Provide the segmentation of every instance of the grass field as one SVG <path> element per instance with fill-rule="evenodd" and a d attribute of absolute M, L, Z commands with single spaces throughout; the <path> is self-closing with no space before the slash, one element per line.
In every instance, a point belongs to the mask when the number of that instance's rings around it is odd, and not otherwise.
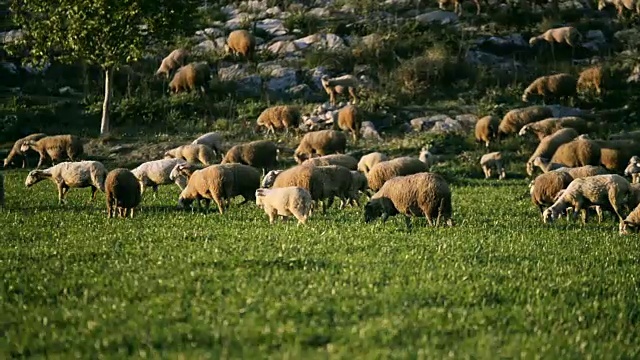
<path fill-rule="evenodd" d="M 54 185 L 46 181 L 28 189 L 23 186 L 26 171 L 6 171 L 7 207 L 0 211 L 0 270 L 3 276 L 0 291 L 0 357 L 103 358 L 142 357 L 190 358 L 489 358 L 638 358 L 640 354 L 640 309 L 638 302 L 640 244 L 635 236 L 620 237 L 610 216 L 605 223 L 543 225 L 529 199 L 525 180 L 471 181 L 465 186 L 453 186 L 455 228 L 432 229 L 417 225 L 408 233 L 401 218 L 364 225 L 361 209 L 330 209 L 327 215 L 314 215 L 306 227 L 297 227 L 294 220 L 269 226 L 266 215 L 253 204 L 232 207 L 226 215 L 175 211 L 178 187 L 161 187 L 157 200 L 147 194 L 137 218 L 107 220 L 103 195 L 89 205 L 89 189 L 71 189 L 67 205 L 59 207 Z"/>

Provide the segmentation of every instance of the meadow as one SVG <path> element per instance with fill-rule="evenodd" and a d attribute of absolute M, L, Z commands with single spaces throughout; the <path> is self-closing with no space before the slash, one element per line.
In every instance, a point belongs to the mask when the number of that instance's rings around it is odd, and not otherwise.
<path fill-rule="evenodd" d="M 175 207 L 179 189 L 174 186 L 161 187 L 157 199 L 147 192 L 135 219 L 107 219 L 103 194 L 89 204 L 89 189 L 71 189 L 67 205 L 59 206 L 54 185 L 46 181 L 29 188 L 24 187 L 25 170 L 6 171 L 7 206 L 0 213 L 0 272 L 3 276 L 0 291 L 0 357 L 69 358 L 349 358 L 636 358 L 640 356 L 638 291 L 640 270 L 637 264 L 640 245 L 636 236 L 620 236 L 610 215 L 602 224 L 591 222 L 584 226 L 562 220 L 545 226 L 529 199 L 525 179 L 467 181 L 452 185 L 455 228 L 426 228 L 424 219 L 414 219 L 414 228 L 409 232 L 400 216 L 364 225 L 362 208 L 330 209 L 326 215 L 315 214 L 304 227 L 292 220 L 269 225 L 266 215 L 252 203 L 232 206 L 228 213 L 180 211 Z"/>

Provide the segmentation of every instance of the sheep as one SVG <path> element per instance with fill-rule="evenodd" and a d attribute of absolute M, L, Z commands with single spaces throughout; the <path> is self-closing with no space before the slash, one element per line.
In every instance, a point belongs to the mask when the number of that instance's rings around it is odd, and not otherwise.
<path fill-rule="evenodd" d="M 366 175 L 370 170 L 374 166 L 378 163 L 383 161 L 387 161 L 388 159 L 387 155 L 379 152 L 372 152 L 361 157 L 357 165 L 357 170 L 365 174 Z"/>
<path fill-rule="evenodd" d="M 263 173 L 275 168 L 278 163 L 278 148 L 274 142 L 266 140 L 255 141 L 236 145 L 229 149 L 222 160 L 221 164 L 238 163 L 247 165 L 262 169 Z"/>
<path fill-rule="evenodd" d="M 318 157 L 314 157 L 306 160 L 301 163 L 304 164 L 313 164 L 317 166 L 338 165 L 345 167 L 351 170 L 356 170 L 358 167 L 358 161 L 353 157 L 349 155 L 343 154 L 332 154 Z"/>
<path fill-rule="evenodd" d="M 599 145 L 592 140 L 581 138 L 579 137 L 569 142 L 561 145 L 557 149 L 551 158 L 551 162 L 560 163 L 564 164 L 568 167 L 576 167 L 588 165 L 600 165 L 601 150 Z"/>
<path fill-rule="evenodd" d="M 502 156 L 501 152 L 491 152 L 482 156 L 480 160 L 480 164 L 485 175 L 485 179 L 489 179 L 492 174 L 492 170 L 495 170 L 498 175 L 499 180 L 506 178 L 506 173 L 502 161 Z"/>
<path fill-rule="evenodd" d="M 233 163 L 235 164 L 226 164 L 212 165 L 202 169 L 194 171 L 189 178 L 187 185 L 180 194 L 178 202 L 178 207 L 183 208 L 189 206 L 194 200 L 198 200 L 197 205 L 202 198 L 208 208 L 210 200 L 215 200 L 219 213 L 222 215 L 233 197 L 240 195 L 245 199 L 241 204 L 255 200 L 255 192 L 260 186 L 260 173 L 254 168 L 248 165 Z"/>
<path fill-rule="evenodd" d="M 322 156 L 335 153 L 344 154 L 346 149 L 346 144 L 347 140 L 345 134 L 339 131 L 329 129 L 310 132 L 304 135 L 294 153 L 294 158 L 297 163 L 300 164 L 305 160 L 312 157 L 316 154 Z"/>
<path fill-rule="evenodd" d="M 582 36 L 576 28 L 571 26 L 567 26 L 550 29 L 539 35 L 530 38 L 529 43 L 531 47 L 535 46 L 538 42 L 544 41 L 549 44 L 550 44 L 553 58 L 555 59 L 554 43 L 562 44 L 566 44 L 571 47 L 573 52 L 576 46 L 580 45 L 582 42 Z"/>
<path fill-rule="evenodd" d="M 107 218 L 111 218 L 117 215 L 121 217 L 126 218 L 129 212 L 131 218 L 134 218 L 134 208 L 138 206 L 141 200 L 141 196 L 139 182 L 132 172 L 127 169 L 121 168 L 116 168 L 107 174 L 105 182 L 105 190 L 107 210 Z"/>
<path fill-rule="evenodd" d="M 325 197 L 325 184 L 328 180 L 323 172 L 317 166 L 299 165 L 283 171 L 275 178 L 272 188 L 279 188 L 292 186 L 296 186 L 304 188 L 310 193 L 313 201 L 316 202 L 321 202 Z M 327 206 L 322 206 L 323 213 L 326 213 Z"/>
<path fill-rule="evenodd" d="M 418 159 L 426 165 L 427 171 L 437 162 L 440 157 L 439 155 L 435 155 L 430 152 L 429 150 L 429 146 L 423 146 L 419 154 Z"/>
<path fill-rule="evenodd" d="M 369 186 L 372 191 L 377 191 L 381 189 L 385 182 L 394 177 L 414 174 L 420 172 L 424 172 L 428 171 L 427 165 L 423 162 L 413 157 L 401 157 L 386 161 L 381 162 L 372 167 L 367 174 L 367 178 Z"/>
<path fill-rule="evenodd" d="M 602 11 L 608 4 L 613 4 L 617 11 L 618 16 L 622 16 L 622 13 L 625 8 L 631 11 L 635 10 L 640 15 L 640 1 L 636 0 L 598 0 L 598 10 Z"/>
<path fill-rule="evenodd" d="M 411 228 L 410 216 L 425 216 L 429 226 L 438 226 L 441 220 L 453 227 L 452 212 L 451 191 L 446 181 L 438 174 L 425 172 L 396 177 L 388 181 L 374 194 L 369 202 L 364 206 L 365 224 L 381 216 L 384 223 L 388 217 L 401 213 L 404 214 L 407 227 Z"/>
<path fill-rule="evenodd" d="M 207 93 L 207 89 L 211 74 L 208 64 L 200 62 L 201 63 L 190 63 L 179 68 L 176 72 L 173 78 L 169 84 L 169 88 L 170 92 L 176 94 L 184 91 L 187 92 L 195 90 L 199 90 L 203 93 Z"/>
<path fill-rule="evenodd" d="M 174 183 L 182 190 L 186 185 L 187 179 L 181 176 L 174 179 L 169 178 L 173 170 L 177 165 L 188 163 L 184 160 L 180 159 L 163 159 L 143 163 L 131 171 L 140 183 L 141 191 L 143 195 L 147 186 L 153 187 L 154 195 L 154 199 L 157 195 L 158 185 L 162 185 Z"/>
<path fill-rule="evenodd" d="M 620 133 L 615 134 L 611 134 L 608 138 L 611 140 L 631 140 L 640 141 L 640 130 L 636 130 L 632 131 L 624 131 Z"/>
<path fill-rule="evenodd" d="M 293 106 L 285 105 L 279 105 L 265 109 L 259 116 L 256 121 L 257 128 L 264 127 L 267 129 L 266 134 L 271 133 L 275 134 L 275 129 L 284 129 L 287 135 L 290 127 L 297 130 L 300 122 L 300 114 L 299 109 Z"/>
<path fill-rule="evenodd" d="M 563 99 L 567 100 L 567 98 L 576 96 L 577 80 L 573 75 L 563 73 L 558 74 L 543 76 L 536 78 L 524 91 L 522 97 L 522 102 L 528 102 L 531 95 L 537 95 L 543 97 L 543 103 L 546 103 L 548 100 Z"/>
<path fill-rule="evenodd" d="M 47 158 L 51 159 L 52 165 L 63 160 L 67 157 L 72 161 L 78 160 L 84 153 L 83 143 L 82 143 L 81 139 L 73 135 L 57 135 L 53 136 L 47 136 L 43 137 L 38 140 L 25 140 L 19 149 L 23 152 L 32 149 L 38 152 L 40 156 L 36 169 L 39 169 Z"/>
<path fill-rule="evenodd" d="M 562 145 L 570 142 L 579 135 L 577 131 L 571 128 L 564 128 L 542 139 L 533 153 L 530 157 L 526 164 L 527 175 L 532 176 L 534 171 L 534 163 L 535 158 L 540 157 L 547 159 L 552 157 L 558 149 Z"/>
<path fill-rule="evenodd" d="M 594 142 L 600 146 L 601 150 L 601 164 L 607 169 L 612 172 L 623 174 L 629 162 L 634 155 L 640 152 L 640 142 L 636 142 L 631 140 L 595 140 Z"/>
<path fill-rule="evenodd" d="M 531 133 L 536 135 L 537 139 L 541 140 L 546 136 L 551 135 L 564 128 L 573 128 L 579 133 L 585 133 L 588 129 L 588 124 L 584 119 L 572 116 L 570 117 L 549 118 L 524 125 L 520 130 L 518 134 L 520 136 L 524 136 Z"/>
<path fill-rule="evenodd" d="M 45 179 L 49 179 L 56 183 L 58 191 L 58 199 L 60 204 L 66 203 L 64 198 L 70 188 L 80 188 L 91 187 L 91 200 L 95 200 L 97 190 L 104 192 L 104 185 L 107 174 L 107 170 L 103 164 L 97 161 L 80 161 L 76 162 L 63 162 L 44 170 L 33 170 L 29 172 L 24 184 L 28 188 Z"/>
<path fill-rule="evenodd" d="M 596 65 L 583 70 L 580 74 L 577 81 L 577 92 L 586 92 L 590 90 L 595 90 L 597 97 L 602 95 L 603 86 L 607 84 L 608 79 L 602 65 Z"/>
<path fill-rule="evenodd" d="M 480 119 L 476 122 L 475 129 L 475 134 L 476 142 L 480 143 L 484 143 L 487 148 L 490 146 L 490 142 L 497 136 L 498 128 L 500 124 L 500 119 L 494 116 L 485 116 Z"/>
<path fill-rule="evenodd" d="M 261 183 L 261 187 L 264 188 L 271 188 L 273 185 L 278 175 L 279 175 L 285 170 L 271 170 L 265 174 Z"/>
<path fill-rule="evenodd" d="M 632 156 L 629 161 L 628 165 L 624 172 L 625 177 L 626 176 L 630 176 L 632 179 L 632 183 L 640 183 L 640 157 L 638 156 Z"/>
<path fill-rule="evenodd" d="M 211 132 L 204 134 L 194 140 L 191 144 L 196 145 L 203 145 L 207 146 L 213 150 L 216 155 L 223 153 L 222 142 L 223 140 L 222 135 L 216 132 Z"/>
<path fill-rule="evenodd" d="M 168 80 L 170 73 L 182 66 L 184 66 L 187 58 L 189 54 L 187 50 L 183 48 L 179 48 L 174 50 L 166 57 L 162 61 L 160 66 L 156 71 L 155 75 L 164 75 Z"/>
<path fill-rule="evenodd" d="M 532 166 L 531 176 L 533 173 L 533 167 L 538 167 L 544 173 L 545 173 L 563 168 L 566 168 L 566 165 L 558 163 L 554 163 L 550 161 L 550 159 L 538 156 L 533 159 Z"/>
<path fill-rule="evenodd" d="M 324 194 L 323 199 L 327 200 L 326 206 L 324 208 L 330 208 L 333 203 L 334 196 L 338 198 L 342 201 L 339 207 L 342 210 L 351 198 L 352 190 L 352 182 L 353 178 L 349 169 L 338 165 L 328 165 L 326 166 L 317 166 L 317 167 L 325 176 L 324 188 L 323 193 Z M 314 166 L 316 165 L 306 165 L 309 166 Z"/>
<path fill-rule="evenodd" d="M 254 52 L 255 54 L 256 42 L 255 38 L 249 31 L 242 29 L 231 31 L 226 40 L 225 51 L 228 55 L 230 53 L 234 55 L 240 54 L 248 60 L 253 60 Z"/>
<path fill-rule="evenodd" d="M 640 205 L 637 205 L 633 210 L 624 220 L 619 223 L 619 232 L 621 235 L 625 235 L 632 231 L 636 233 L 640 230 Z"/>
<path fill-rule="evenodd" d="M 210 165 L 214 163 L 215 159 L 215 155 L 212 149 L 205 145 L 200 144 L 196 145 L 192 144 L 184 145 L 169 150 L 164 153 L 164 159 L 179 159 L 184 160 L 190 163 L 195 163 L 199 162 L 205 165 Z"/>
<path fill-rule="evenodd" d="M 170 173 L 169 177 L 170 181 L 175 182 L 181 177 L 185 178 L 188 183 L 188 180 L 195 171 L 205 168 L 191 163 L 186 162 L 182 162 L 174 166 Z"/>
<path fill-rule="evenodd" d="M 531 181 L 530 190 L 530 194 L 532 202 L 539 210 L 541 215 L 543 214 L 545 207 L 553 204 L 558 193 L 569 185 L 573 179 L 567 172 L 555 172 L 551 171 L 537 176 L 535 179 Z"/>
<path fill-rule="evenodd" d="M 333 78 L 329 78 L 326 74 L 321 77 L 321 82 L 323 87 L 330 98 L 330 104 L 335 107 L 336 103 L 336 94 L 342 94 L 346 88 L 354 104 L 356 104 L 357 100 L 356 92 L 360 86 L 360 82 L 355 76 L 351 75 L 345 75 L 338 77 Z"/>
<path fill-rule="evenodd" d="M 439 5 L 439 9 L 446 10 L 446 6 L 452 2 L 454 3 L 454 12 L 459 16 L 463 15 L 462 14 L 462 7 L 460 4 L 461 0 L 440 0 L 438 1 Z M 473 0 L 477 8 L 476 15 L 480 15 L 481 9 L 480 0 Z"/>
<path fill-rule="evenodd" d="M 588 214 L 586 210 L 590 206 L 597 205 L 601 206 L 603 210 L 607 210 L 613 213 L 618 217 L 619 221 L 624 221 L 621 212 L 632 192 L 628 181 L 619 175 L 613 174 L 606 175 L 597 175 L 573 180 L 569 185 L 560 195 L 553 205 L 545 210 L 543 214 L 543 219 L 545 223 L 550 223 L 569 207 L 573 207 L 574 217 L 580 212 L 582 213 L 582 223 L 586 224 Z"/>
<path fill-rule="evenodd" d="M 367 194 L 368 184 L 366 176 L 362 173 L 358 171 L 352 171 L 351 172 L 352 178 L 350 196 L 349 202 L 355 206 L 360 206 L 359 197 L 360 197 L 360 193 Z"/>
<path fill-rule="evenodd" d="M 22 168 L 28 167 L 28 158 L 26 153 L 21 150 L 22 144 L 26 141 L 30 140 L 37 141 L 46 136 L 46 134 L 42 133 L 34 133 L 36 134 L 31 134 L 16 141 L 13 146 L 6 158 L 4 160 L 3 167 L 7 168 L 15 160 L 22 159 Z"/>
<path fill-rule="evenodd" d="M 288 217 L 293 215 L 298 221 L 298 225 L 305 224 L 310 214 L 312 206 L 312 199 L 309 191 L 300 187 L 292 186 L 283 188 L 269 189 L 261 188 L 257 189 L 255 194 L 257 206 L 263 208 L 269 218 L 269 222 L 273 224 L 276 216 L 282 216 L 284 221 Z"/>
<path fill-rule="evenodd" d="M 609 174 L 607 170 L 600 166 L 588 165 L 583 166 L 570 168 L 568 167 L 562 167 L 552 171 L 555 172 L 564 172 L 570 175 L 574 179 L 582 178 L 591 176 L 600 175 L 604 175 Z"/>
<path fill-rule="evenodd" d="M 337 117 L 337 121 L 334 121 L 334 129 L 340 129 L 351 133 L 354 142 L 357 142 L 361 124 L 360 113 L 359 109 L 353 105 L 348 105 L 339 110 Z"/>
<path fill-rule="evenodd" d="M 524 125 L 551 117 L 553 117 L 552 109 L 544 106 L 531 106 L 523 108 L 514 109 L 506 113 L 499 124 L 497 136 L 500 138 L 517 133 Z"/>

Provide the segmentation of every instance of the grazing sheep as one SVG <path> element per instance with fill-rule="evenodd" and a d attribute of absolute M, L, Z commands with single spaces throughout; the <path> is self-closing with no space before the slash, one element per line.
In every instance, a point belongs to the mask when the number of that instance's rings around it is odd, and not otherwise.
<path fill-rule="evenodd" d="M 544 106 L 531 106 L 523 108 L 514 109 L 506 113 L 499 125 L 497 134 L 500 139 L 511 134 L 516 134 L 524 125 L 551 117 L 553 117 L 552 109 Z"/>
<path fill-rule="evenodd" d="M 186 145 L 183 145 L 173 149 L 169 150 L 164 153 L 164 159 L 179 159 L 184 160 L 190 163 L 195 163 L 199 162 L 205 165 L 210 165 L 214 163 L 215 159 L 215 155 L 212 149 L 205 145 L 199 144 L 197 145 L 190 144 Z"/>
<path fill-rule="evenodd" d="M 586 92 L 590 90 L 595 90 L 596 96 L 601 96 L 603 88 L 607 83 L 607 77 L 602 65 L 596 65 L 583 70 L 580 74 L 577 83 L 577 92 Z"/>
<path fill-rule="evenodd" d="M 595 140 L 593 141 L 601 147 L 601 164 L 609 171 L 623 174 L 629 162 L 634 155 L 640 153 L 640 142 L 636 142 L 631 140 Z"/>
<path fill-rule="evenodd" d="M 400 157 L 387 161 L 381 162 L 372 167 L 367 174 L 367 178 L 369 186 L 372 191 L 377 191 L 381 189 L 385 182 L 394 177 L 414 174 L 416 173 L 429 171 L 427 165 L 423 162 L 413 157 Z"/>
<path fill-rule="evenodd" d="M 80 161 L 78 162 L 63 162 L 44 170 L 32 170 L 28 175 L 25 181 L 25 186 L 30 187 L 39 182 L 45 179 L 49 179 L 56 183 L 58 191 L 58 199 L 60 204 L 66 203 L 64 198 L 70 188 L 80 188 L 91 187 L 91 200 L 94 200 L 98 189 L 103 192 L 105 191 L 105 179 L 107 175 L 107 171 L 105 167 L 102 163 L 95 161 Z"/>
<path fill-rule="evenodd" d="M 374 152 L 365 155 L 361 157 L 359 161 L 357 166 L 357 170 L 365 174 L 366 175 L 370 170 L 374 166 L 378 163 L 383 161 L 387 161 L 388 159 L 387 155 L 379 152 Z"/>
<path fill-rule="evenodd" d="M 640 231 L 640 205 L 637 205 L 633 210 L 624 220 L 619 223 L 619 232 L 621 235 L 625 235 L 632 231 L 636 233 Z"/>
<path fill-rule="evenodd" d="M 498 175 L 499 180 L 506 178 L 506 173 L 502 161 L 502 156 L 501 152 L 494 152 L 483 155 L 480 160 L 480 164 L 485 175 L 485 179 L 489 179 L 492 174 L 492 170 L 495 170 Z"/>
<path fill-rule="evenodd" d="M 454 225 L 451 218 L 452 213 L 451 192 L 447 183 L 440 175 L 433 173 L 418 173 L 410 175 L 396 177 L 389 180 L 373 195 L 371 199 L 364 207 L 365 222 L 367 223 L 379 217 L 385 222 L 388 217 L 401 213 L 405 215 L 406 227 L 411 228 L 410 216 L 425 216 L 429 226 L 438 226 L 441 220 L 450 226 Z"/>
<path fill-rule="evenodd" d="M 256 204 L 263 209 L 269 218 L 269 222 L 273 224 L 276 216 L 281 216 L 285 221 L 287 217 L 294 215 L 298 221 L 298 225 L 305 224 L 309 216 L 312 206 L 312 201 L 311 194 L 304 188 L 292 186 L 293 187 L 287 187 L 272 189 L 258 188 L 255 194 L 256 200 Z"/>
<path fill-rule="evenodd" d="M 256 42 L 255 38 L 249 31 L 242 29 L 231 31 L 226 40 L 225 49 L 226 53 L 230 53 L 235 55 L 240 54 L 248 60 L 252 60 L 255 52 Z"/>
<path fill-rule="evenodd" d="M 610 135 L 609 138 L 611 140 L 629 140 L 640 141 L 640 130 L 635 130 L 633 131 L 624 131 L 620 133 Z"/>
<path fill-rule="evenodd" d="M 557 28 L 550 29 L 539 35 L 530 38 L 529 43 L 531 47 L 535 46 L 538 42 L 544 41 L 550 45 L 553 58 L 555 59 L 554 43 L 569 45 L 574 52 L 575 47 L 581 44 L 582 40 L 582 36 L 576 28 L 571 26 Z"/>
<path fill-rule="evenodd" d="M 531 183 L 530 192 L 532 203 L 537 207 L 542 215 L 546 206 L 549 206 L 553 204 L 558 193 L 569 185 L 573 179 L 567 172 L 547 172 L 536 177 Z"/>
<path fill-rule="evenodd" d="M 213 150 L 216 155 L 223 153 L 222 142 L 223 140 L 222 135 L 216 132 L 211 132 L 204 134 L 194 140 L 191 144 L 196 145 L 203 145 L 207 146 Z"/>
<path fill-rule="evenodd" d="M 3 165 L 6 169 L 14 161 L 22 159 L 22 168 L 28 167 L 28 158 L 26 153 L 21 150 L 21 148 L 24 142 L 30 140 L 37 141 L 46 136 L 46 134 L 42 133 L 34 133 L 36 134 L 31 134 L 16 141 L 13 146 L 6 158 L 5 157 Z"/>
<path fill-rule="evenodd" d="M 277 175 L 273 184 L 272 188 L 280 188 L 292 186 L 296 186 L 301 187 L 310 192 L 313 202 L 321 202 L 325 197 L 325 183 L 328 181 L 325 174 L 317 166 L 297 165 L 284 171 Z M 327 206 L 323 206 L 323 213 L 326 212 Z"/>
<path fill-rule="evenodd" d="M 130 212 L 130 217 L 134 218 L 134 208 L 138 206 L 141 200 L 141 196 L 139 182 L 132 172 L 127 169 L 122 168 L 118 168 L 108 172 L 105 182 L 105 189 L 107 209 L 107 218 L 119 216 L 125 218 Z"/>
<path fill-rule="evenodd" d="M 533 168 L 538 167 L 544 173 L 557 170 L 562 168 L 566 168 L 566 165 L 558 163 L 555 163 L 551 162 L 548 158 L 544 158 L 539 156 L 533 159 L 532 166 L 532 171 L 530 175 L 530 177 L 533 173 Z"/>
<path fill-rule="evenodd" d="M 316 166 L 325 176 L 324 191 L 324 197 L 327 201 L 325 208 L 330 208 L 333 203 L 334 197 L 340 198 L 341 202 L 339 208 L 343 209 L 347 203 L 351 199 L 352 189 L 352 182 L 353 178 L 349 169 L 338 165 L 330 165 L 326 166 Z"/>
<path fill-rule="evenodd" d="M 361 193 L 367 195 L 368 183 L 366 176 L 362 173 L 358 171 L 351 171 L 352 178 L 351 187 L 350 198 L 348 202 L 354 206 L 360 206 L 359 198 Z"/>
<path fill-rule="evenodd" d="M 187 181 L 186 177 L 178 177 L 174 179 L 169 178 L 173 170 L 177 165 L 188 163 L 184 160 L 180 159 L 163 159 L 143 163 L 131 171 L 140 183 L 141 190 L 141 194 L 144 194 L 145 188 L 148 186 L 152 187 L 154 194 L 154 198 L 156 197 L 159 185 L 175 183 L 182 191 L 186 185 Z"/>
<path fill-rule="evenodd" d="M 494 116 L 485 116 L 477 121 L 475 128 L 475 135 L 476 141 L 480 143 L 484 143 L 487 148 L 489 147 L 491 141 L 497 136 L 498 128 L 500 124 L 500 119 Z"/>
<path fill-rule="evenodd" d="M 339 110 L 338 115 L 337 121 L 334 121 L 334 129 L 338 129 L 349 132 L 351 133 L 354 142 L 357 142 L 360 129 L 361 122 L 360 115 L 360 110 L 356 106 L 352 105 L 348 105 Z"/>
<path fill-rule="evenodd" d="M 264 188 L 271 188 L 273 185 L 278 175 L 284 171 L 285 170 L 271 170 L 265 174 L 261 183 L 261 187 Z"/>
<path fill-rule="evenodd" d="M 356 170 L 358 166 L 358 161 L 353 157 L 349 155 L 343 154 L 332 154 L 318 157 L 314 157 L 306 160 L 301 164 L 312 164 L 317 166 L 338 165 L 345 167 L 351 170 Z"/>
<path fill-rule="evenodd" d="M 586 208 L 596 205 L 615 214 L 619 221 L 624 221 L 621 212 L 631 194 L 631 190 L 629 182 L 621 176 L 614 174 L 599 175 L 583 178 L 573 180 L 566 189 L 560 195 L 554 204 L 543 212 L 543 218 L 545 223 L 551 222 L 565 212 L 568 207 L 573 207 L 574 213 L 575 217 L 578 212 L 582 212 L 582 218 L 583 224 L 586 224 L 588 214 Z"/>
<path fill-rule="evenodd" d="M 236 145 L 229 149 L 222 160 L 222 164 L 238 163 L 247 165 L 262 169 L 263 173 L 275 168 L 278 163 L 278 148 L 274 142 L 266 140 L 255 141 Z"/>
<path fill-rule="evenodd" d="M 640 157 L 638 156 L 632 156 L 629 161 L 628 165 L 624 172 L 625 176 L 629 176 L 632 177 L 632 183 L 640 183 Z"/>
<path fill-rule="evenodd" d="M 200 170 L 204 168 L 197 165 L 186 162 L 182 162 L 175 165 L 171 172 L 169 176 L 170 181 L 175 182 L 181 177 L 185 178 L 187 182 L 191 176 L 196 170 Z"/>
<path fill-rule="evenodd" d="M 584 119 L 572 116 L 570 117 L 550 118 L 524 125 L 519 132 L 519 136 L 524 136 L 528 134 L 535 134 L 538 140 L 542 140 L 545 136 L 551 135 L 564 128 L 573 128 L 579 133 L 585 133 L 588 129 L 588 124 Z"/>
<path fill-rule="evenodd" d="M 462 14 L 462 7 L 460 4 L 461 0 L 440 0 L 438 1 L 439 5 L 439 9 L 446 10 L 446 6 L 452 2 L 454 3 L 454 12 L 459 16 L 463 15 Z M 481 9 L 480 0 L 473 0 L 477 8 L 476 15 L 480 15 Z"/>
<path fill-rule="evenodd" d="M 190 63 L 179 68 L 176 72 L 173 78 L 169 84 L 169 88 L 172 93 L 189 92 L 195 90 L 199 90 L 203 93 L 207 93 L 208 84 L 211 76 L 211 72 L 207 63 L 198 62 L 200 63 Z"/>
<path fill-rule="evenodd" d="M 164 75 L 168 79 L 171 73 L 172 72 L 185 65 L 187 57 L 190 55 L 187 50 L 183 48 L 173 50 L 167 57 L 165 57 L 162 61 L 160 66 L 155 74 L 158 75 Z"/>
<path fill-rule="evenodd" d="M 563 172 L 567 173 L 574 179 L 582 178 L 591 176 L 600 175 L 604 175 L 609 174 L 607 170 L 601 166 L 585 165 L 587 166 L 575 167 L 570 168 L 568 167 L 562 167 L 552 171 L 555 172 Z"/>
<path fill-rule="evenodd" d="M 67 157 L 72 161 L 78 160 L 84 153 L 83 143 L 79 137 L 72 135 L 57 135 L 53 136 L 47 136 L 43 137 L 38 140 L 25 140 L 21 145 L 20 149 L 23 153 L 30 149 L 32 149 L 39 153 L 40 157 L 36 169 L 40 168 L 45 160 L 47 158 L 51 160 L 52 165 L 63 160 Z"/>
<path fill-rule="evenodd" d="M 256 121 L 257 127 L 267 127 L 266 135 L 270 132 L 275 134 L 275 129 L 284 129 L 287 134 L 290 127 L 296 129 L 298 128 L 300 121 L 300 113 L 297 107 L 286 105 L 279 105 L 265 109 L 259 116 Z"/>
<path fill-rule="evenodd" d="M 617 11 L 618 16 L 622 16 L 622 13 L 625 8 L 628 10 L 633 11 L 635 10 L 637 14 L 640 14 L 640 1 L 636 0 L 598 0 L 598 10 L 602 11 L 608 4 L 613 4 Z"/>
<path fill-rule="evenodd" d="M 310 132 L 304 135 L 294 153 L 294 158 L 297 163 L 300 164 L 305 160 L 316 155 L 322 156 L 336 153 L 345 154 L 347 138 L 342 132 L 334 130 L 321 130 Z"/>
<path fill-rule="evenodd" d="M 559 146 L 551 158 L 551 162 L 560 163 L 564 164 L 568 167 L 578 167 L 588 165 L 600 165 L 601 150 L 599 145 L 592 140 L 579 137 L 569 142 Z"/>
<path fill-rule="evenodd" d="M 330 78 L 326 75 L 321 77 L 321 82 L 323 87 L 330 98 L 330 104 L 335 107 L 336 103 L 336 94 L 342 94 L 346 88 L 354 104 L 356 104 L 357 100 L 356 92 L 360 86 L 360 82 L 355 76 L 351 75 L 345 75 L 338 77 L 334 78 Z"/>
<path fill-rule="evenodd" d="M 530 157 L 526 164 L 527 175 L 532 176 L 534 171 L 534 161 L 538 156 L 547 159 L 552 157 L 558 149 L 562 145 L 570 142 L 579 135 L 576 130 L 569 128 L 564 128 L 542 139 L 534 152 Z"/>
<path fill-rule="evenodd" d="M 528 102 L 530 96 L 534 95 L 541 96 L 544 103 L 550 100 L 560 100 L 565 99 L 565 100 L 576 95 L 577 79 L 572 75 L 564 73 L 538 77 L 525 89 L 522 98 L 522 102 Z"/>

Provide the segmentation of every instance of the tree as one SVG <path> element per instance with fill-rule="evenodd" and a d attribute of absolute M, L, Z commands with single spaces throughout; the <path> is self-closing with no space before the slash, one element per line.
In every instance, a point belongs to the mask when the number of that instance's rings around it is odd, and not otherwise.
<path fill-rule="evenodd" d="M 24 36 L 17 45 L 23 45 L 28 52 L 28 61 L 39 66 L 55 60 L 65 63 L 83 61 L 90 65 L 99 66 L 104 73 L 105 85 L 100 133 L 103 135 L 109 132 L 109 112 L 111 103 L 113 74 L 120 66 L 139 60 L 152 41 L 167 41 L 177 35 L 191 31 L 200 0 L 12 0 L 11 9 L 15 21 L 23 30 Z"/>

